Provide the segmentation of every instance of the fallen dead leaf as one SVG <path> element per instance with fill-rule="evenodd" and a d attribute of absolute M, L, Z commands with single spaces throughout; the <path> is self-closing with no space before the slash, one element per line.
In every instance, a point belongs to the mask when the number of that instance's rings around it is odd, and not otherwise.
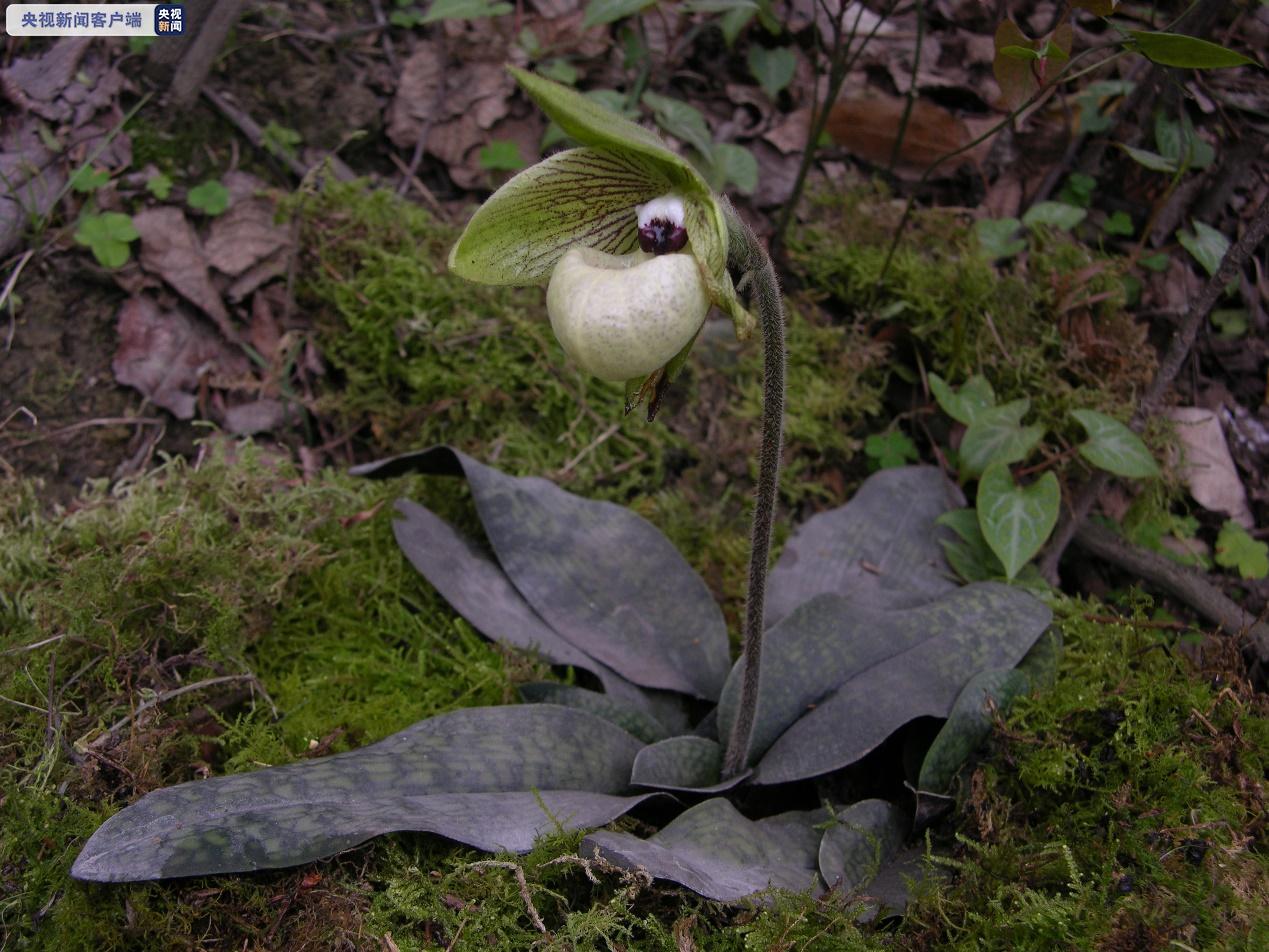
<path fill-rule="evenodd" d="M 1213 411 L 1197 407 L 1178 407 L 1166 411 L 1166 415 L 1176 423 L 1176 433 L 1183 449 L 1182 476 L 1195 500 L 1206 509 L 1225 514 L 1245 528 L 1253 528 L 1254 521 L 1244 488 L 1227 445 L 1219 417 Z"/>
<path fill-rule="evenodd" d="M 286 423 L 291 416 L 286 405 L 279 400 L 270 398 L 265 398 L 229 407 L 224 411 L 222 424 L 225 430 L 236 435 L 247 436 L 273 430 Z"/>
<path fill-rule="evenodd" d="M 249 365 L 245 358 L 232 350 L 212 332 L 178 308 L 164 310 L 152 298 L 136 296 L 128 299 L 121 307 L 118 316 L 118 346 L 111 366 L 118 382 L 135 388 L 157 405 L 168 410 L 181 419 L 192 419 L 196 405 L 195 393 L 203 379 L 213 375 L 225 378 L 243 377 L 249 372 Z"/>
<path fill-rule="evenodd" d="M 228 340 L 238 340 L 238 331 L 233 326 L 220 294 L 212 282 L 208 268 L 208 256 L 195 231 L 179 207 L 166 206 L 145 209 L 133 216 L 133 224 L 140 236 L 141 244 L 140 264 L 142 268 L 159 276 L 184 297 L 210 316 Z"/>
<path fill-rule="evenodd" d="M 71 118 L 74 111 L 71 104 L 61 101 L 61 94 L 72 82 L 81 59 L 93 41 L 87 37 L 68 37 L 59 40 L 39 57 L 15 59 L 9 68 L 0 71 L 0 92 L 18 107 L 52 121 L 63 121 Z"/>
<path fill-rule="evenodd" d="M 228 211 L 212 220 L 204 247 L 207 263 L 222 273 L 237 277 L 253 266 L 282 249 L 290 242 L 288 229 L 274 223 L 276 204 L 267 197 L 253 195 L 235 200 Z"/>
<path fill-rule="evenodd" d="M 865 99 L 840 99 L 833 105 L 826 128 L 832 138 L 853 154 L 875 165 L 884 166 L 889 164 L 906 105 L 905 99 L 874 94 Z M 967 126 L 959 117 L 930 101 L 918 99 L 913 106 L 900 148 L 894 171 L 907 176 L 920 175 L 939 158 L 968 144 L 972 138 Z M 966 154 L 939 167 L 932 177 L 949 177 L 963 163 L 975 161 L 973 156 Z"/>

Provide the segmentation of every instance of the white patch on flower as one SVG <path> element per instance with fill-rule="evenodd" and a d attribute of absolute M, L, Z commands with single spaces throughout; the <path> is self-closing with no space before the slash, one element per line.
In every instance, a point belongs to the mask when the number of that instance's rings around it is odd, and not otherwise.
<path fill-rule="evenodd" d="M 636 206 L 639 228 L 646 228 L 655 220 L 667 221 L 675 226 L 683 227 L 685 219 L 685 208 L 682 198 L 673 194 L 668 194 L 654 199 L 642 205 Z"/>

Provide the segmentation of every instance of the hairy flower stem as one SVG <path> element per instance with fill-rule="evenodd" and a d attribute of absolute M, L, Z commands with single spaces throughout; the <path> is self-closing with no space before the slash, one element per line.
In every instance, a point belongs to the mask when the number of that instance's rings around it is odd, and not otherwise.
<path fill-rule="evenodd" d="M 722 770 L 723 778 L 731 778 L 746 768 L 746 757 L 754 722 L 759 682 L 766 584 L 779 477 L 785 393 L 785 318 L 782 299 L 772 260 L 749 226 L 740 219 L 730 202 L 722 203 L 729 231 L 729 268 L 750 282 L 753 302 L 761 329 L 764 355 L 762 438 L 759 456 L 759 473 L 752 528 L 751 553 L 742 645 L 744 671 L 737 713 L 726 747 Z"/>

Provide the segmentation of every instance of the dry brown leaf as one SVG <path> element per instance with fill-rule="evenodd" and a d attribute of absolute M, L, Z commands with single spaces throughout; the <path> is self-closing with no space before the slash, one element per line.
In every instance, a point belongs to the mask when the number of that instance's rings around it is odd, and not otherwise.
<path fill-rule="evenodd" d="M 10 67 L 0 71 L 0 91 L 19 108 L 35 113 L 50 121 L 60 121 L 70 118 L 73 112 L 71 104 L 60 101 L 60 94 L 72 83 L 79 63 L 93 41 L 87 37 L 69 37 L 60 39 L 39 57 L 16 59 Z"/>
<path fill-rule="evenodd" d="M 889 163 L 906 104 L 904 99 L 879 95 L 874 95 L 866 99 L 842 99 L 833 104 L 826 129 L 834 139 L 854 155 L 876 165 L 884 166 Z M 913 105 L 896 164 L 896 172 L 919 175 L 939 158 L 968 144 L 971 136 L 964 122 L 946 109 L 926 100 L 917 100 Z M 960 164 L 971 160 L 967 157 L 946 162 L 932 176 L 951 176 Z"/>
<path fill-rule="evenodd" d="M 388 108 L 387 133 L 392 142 L 400 148 L 412 147 L 417 139 L 424 122 L 434 122 L 439 119 L 440 87 L 442 80 L 442 68 L 437 44 L 427 41 L 420 43 L 403 64 L 395 95 Z"/>
<path fill-rule="evenodd" d="M 222 424 L 225 430 L 236 435 L 252 435 L 262 432 L 273 430 L 286 423 L 291 415 L 281 401 L 270 397 L 230 407 L 224 411 Z"/>
<path fill-rule="evenodd" d="M 225 213 L 212 220 L 204 246 L 207 262 L 219 271 L 235 277 L 289 244 L 289 230 L 274 223 L 275 203 L 268 198 L 253 196 L 236 200 Z"/>
<path fill-rule="evenodd" d="M 133 216 L 133 223 L 141 239 L 140 265 L 146 270 L 158 275 L 183 296 L 210 316 L 227 339 L 235 340 L 239 337 L 219 293 L 210 278 L 207 255 L 196 233 L 179 208 L 165 206 L 145 209 Z"/>
<path fill-rule="evenodd" d="M 1166 415 L 1176 423 L 1175 431 L 1183 449 L 1182 476 L 1195 500 L 1206 509 L 1225 514 L 1245 528 L 1253 528 L 1254 522 L 1244 488 L 1227 445 L 1219 417 L 1213 411 L 1197 407 L 1178 407 L 1166 411 Z"/>
<path fill-rule="evenodd" d="M 233 351 L 210 331 L 179 309 L 163 310 L 150 297 L 132 297 L 123 304 L 118 315 L 118 344 L 112 368 L 118 382 L 135 388 L 157 405 L 168 410 L 180 419 L 190 419 L 194 414 L 196 403 L 195 393 L 205 376 L 242 377 L 248 373 L 249 365 L 243 356 Z"/>

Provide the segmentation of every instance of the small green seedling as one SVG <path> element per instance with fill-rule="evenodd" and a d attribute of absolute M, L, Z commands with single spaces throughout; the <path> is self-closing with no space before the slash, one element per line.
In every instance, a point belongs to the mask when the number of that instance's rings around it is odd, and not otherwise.
<path fill-rule="evenodd" d="M 187 202 L 189 206 L 210 216 L 215 216 L 221 214 L 229 207 L 230 197 L 228 190 L 222 183 L 217 180 L 212 179 L 190 189 L 187 195 Z"/>
<path fill-rule="evenodd" d="M 1242 579 L 1262 579 L 1269 575 L 1269 544 L 1255 540 L 1241 525 L 1231 520 L 1224 523 L 1217 538 L 1215 560 L 1218 565 L 1236 570 Z"/>
<path fill-rule="evenodd" d="M 82 215 L 74 237 L 79 244 L 89 247 L 97 261 L 104 267 L 114 269 L 121 267 L 130 258 L 130 243 L 138 239 L 139 235 L 128 215 L 115 212 Z"/>

